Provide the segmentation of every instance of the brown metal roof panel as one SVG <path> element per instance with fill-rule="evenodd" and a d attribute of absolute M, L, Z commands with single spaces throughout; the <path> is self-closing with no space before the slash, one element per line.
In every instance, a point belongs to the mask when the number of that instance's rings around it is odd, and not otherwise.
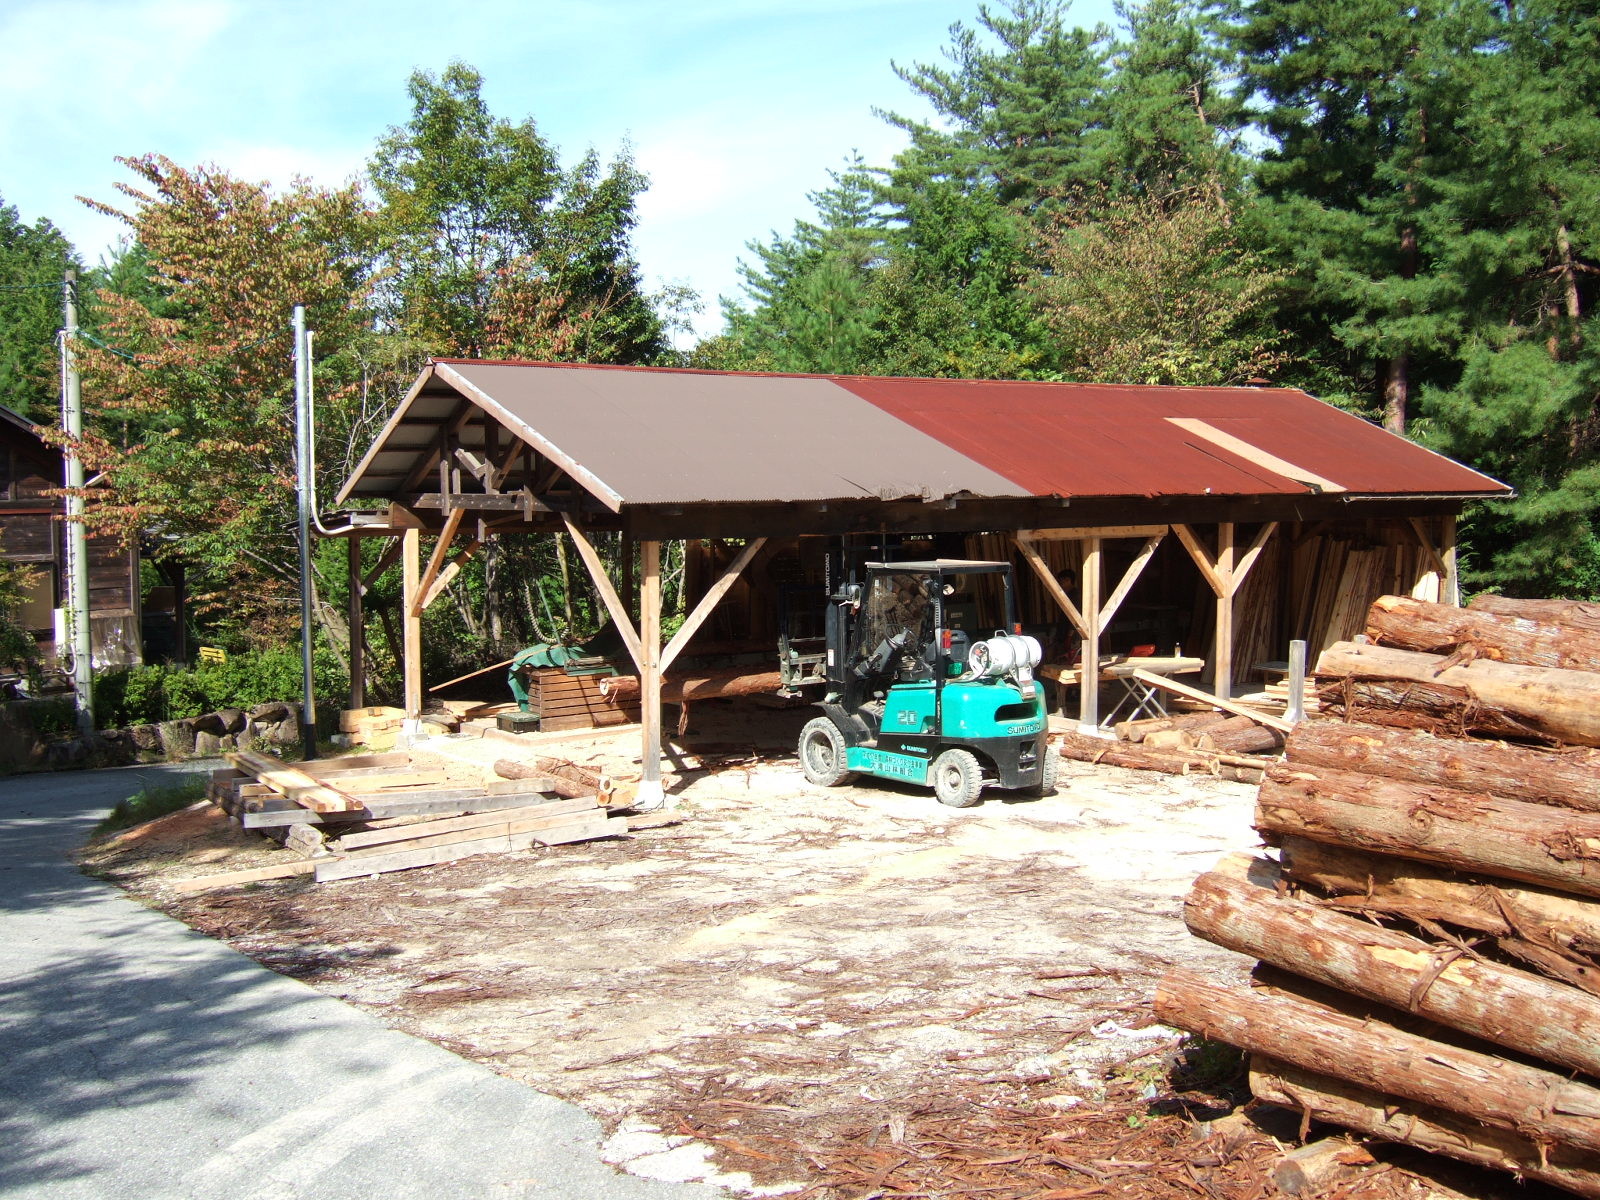
<path fill-rule="evenodd" d="M 479 362 L 438 363 L 439 378 L 455 380 L 528 436 L 558 450 L 627 504 L 840 500 L 853 498 L 961 495 L 1016 497 L 1028 494 L 1016 483 L 875 406 L 865 404 L 830 378 L 777 376 L 757 377 L 654 370 L 603 370 Z"/>
<path fill-rule="evenodd" d="M 1186 388 L 978 381 L 851 378 L 840 382 L 852 392 L 1013 480 L 1033 494 L 1098 495 L 1291 494 L 1334 489 L 1364 494 L 1492 494 L 1508 490 L 1494 480 L 1293 389 Z"/>

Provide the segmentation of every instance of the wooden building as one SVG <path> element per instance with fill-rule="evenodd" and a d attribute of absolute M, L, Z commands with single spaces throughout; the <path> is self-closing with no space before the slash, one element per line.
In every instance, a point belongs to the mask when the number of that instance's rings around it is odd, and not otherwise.
<path fill-rule="evenodd" d="M 56 611 L 62 607 L 66 593 L 64 499 L 50 492 L 61 489 L 64 477 L 62 452 L 44 442 L 34 424 L 8 408 L 0 407 L 0 560 L 31 567 L 39 576 L 21 610 L 21 622 L 39 643 L 41 658 L 47 662 L 56 657 Z M 130 665 L 141 661 L 139 556 L 111 538 L 91 536 L 88 540 L 92 655 L 95 668 Z"/>
<path fill-rule="evenodd" d="M 384 510 L 353 517 L 346 534 L 395 537 L 404 572 L 405 710 L 421 712 L 420 617 L 464 557 L 493 535 L 563 530 L 572 536 L 642 678 L 646 782 L 659 779 L 660 678 L 705 626 L 726 641 L 769 641 L 783 587 L 818 583 L 810 539 L 850 536 L 904 546 L 919 539 L 984 558 L 1013 558 L 1022 570 L 1024 622 L 1080 640 L 1085 678 L 1096 678 L 1101 655 L 1150 643 L 1204 655 L 1209 686 L 1225 696 L 1261 662 L 1282 658 L 1291 637 L 1320 645 L 1348 634 L 1371 598 L 1388 591 L 1455 600 L 1455 519 L 1468 500 L 1507 495 L 1504 485 L 1293 389 L 1171 388 L 1008 382 L 764 375 L 440 359 L 429 364 L 342 489 L 337 502 L 386 501 Z M 691 542 L 691 614 L 666 646 L 660 640 L 660 546 L 676 538 Z M 638 581 L 608 577 L 597 543 L 621 538 L 614 561 L 641 563 Z M 1093 722 L 1095 688 L 1084 688 L 1082 718 Z M 435 534 L 425 563 L 421 539 Z"/>

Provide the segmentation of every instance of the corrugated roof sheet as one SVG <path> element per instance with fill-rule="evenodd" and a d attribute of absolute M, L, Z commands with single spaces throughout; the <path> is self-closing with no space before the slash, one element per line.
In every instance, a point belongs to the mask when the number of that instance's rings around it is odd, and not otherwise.
<path fill-rule="evenodd" d="M 1490 495 L 1509 490 L 1490 478 L 1293 389 L 1180 388 L 1008 382 L 771 375 L 450 360 L 433 364 L 408 403 L 415 418 L 440 412 L 439 384 L 466 395 L 542 450 L 578 465 L 582 482 L 614 506 L 716 502 L 749 503 L 919 497 L 1302 495 L 1330 491 L 1366 495 Z M 398 467 L 425 452 L 403 405 L 340 495 L 388 495 Z"/>

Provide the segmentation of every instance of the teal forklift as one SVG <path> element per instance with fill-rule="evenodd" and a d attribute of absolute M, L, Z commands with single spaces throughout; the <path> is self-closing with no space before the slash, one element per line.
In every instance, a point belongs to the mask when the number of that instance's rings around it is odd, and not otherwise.
<path fill-rule="evenodd" d="M 942 559 L 865 563 L 828 597 L 822 650 L 811 664 L 786 651 L 785 671 L 792 685 L 816 681 L 826 686 L 820 715 L 804 725 L 797 752 L 806 779 L 821 786 L 839 786 L 859 774 L 931 786 L 939 802 L 957 808 L 976 804 L 985 786 L 1036 796 L 1054 791 L 1059 758 L 1047 744 L 1047 709 L 1034 672 L 1041 660 L 1040 642 L 1019 632 L 1011 567 L 1008 563 Z"/>

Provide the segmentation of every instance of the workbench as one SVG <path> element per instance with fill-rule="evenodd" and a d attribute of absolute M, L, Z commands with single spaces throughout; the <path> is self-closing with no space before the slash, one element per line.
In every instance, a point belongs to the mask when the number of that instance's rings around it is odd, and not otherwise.
<path fill-rule="evenodd" d="M 1145 717 L 1164 717 L 1168 715 L 1158 688 L 1135 677 L 1133 672 L 1141 670 L 1151 674 L 1169 676 L 1200 673 L 1206 664 L 1202 658 L 1170 656 L 1117 657 L 1101 666 L 1098 677 L 1101 683 L 1118 683 L 1121 690 L 1113 707 L 1100 721 L 1101 727 L 1108 727 L 1120 719 L 1135 720 Z M 1064 688 L 1081 684 L 1081 669 L 1060 664 L 1047 664 L 1038 671 L 1040 677 L 1052 680 Z"/>

